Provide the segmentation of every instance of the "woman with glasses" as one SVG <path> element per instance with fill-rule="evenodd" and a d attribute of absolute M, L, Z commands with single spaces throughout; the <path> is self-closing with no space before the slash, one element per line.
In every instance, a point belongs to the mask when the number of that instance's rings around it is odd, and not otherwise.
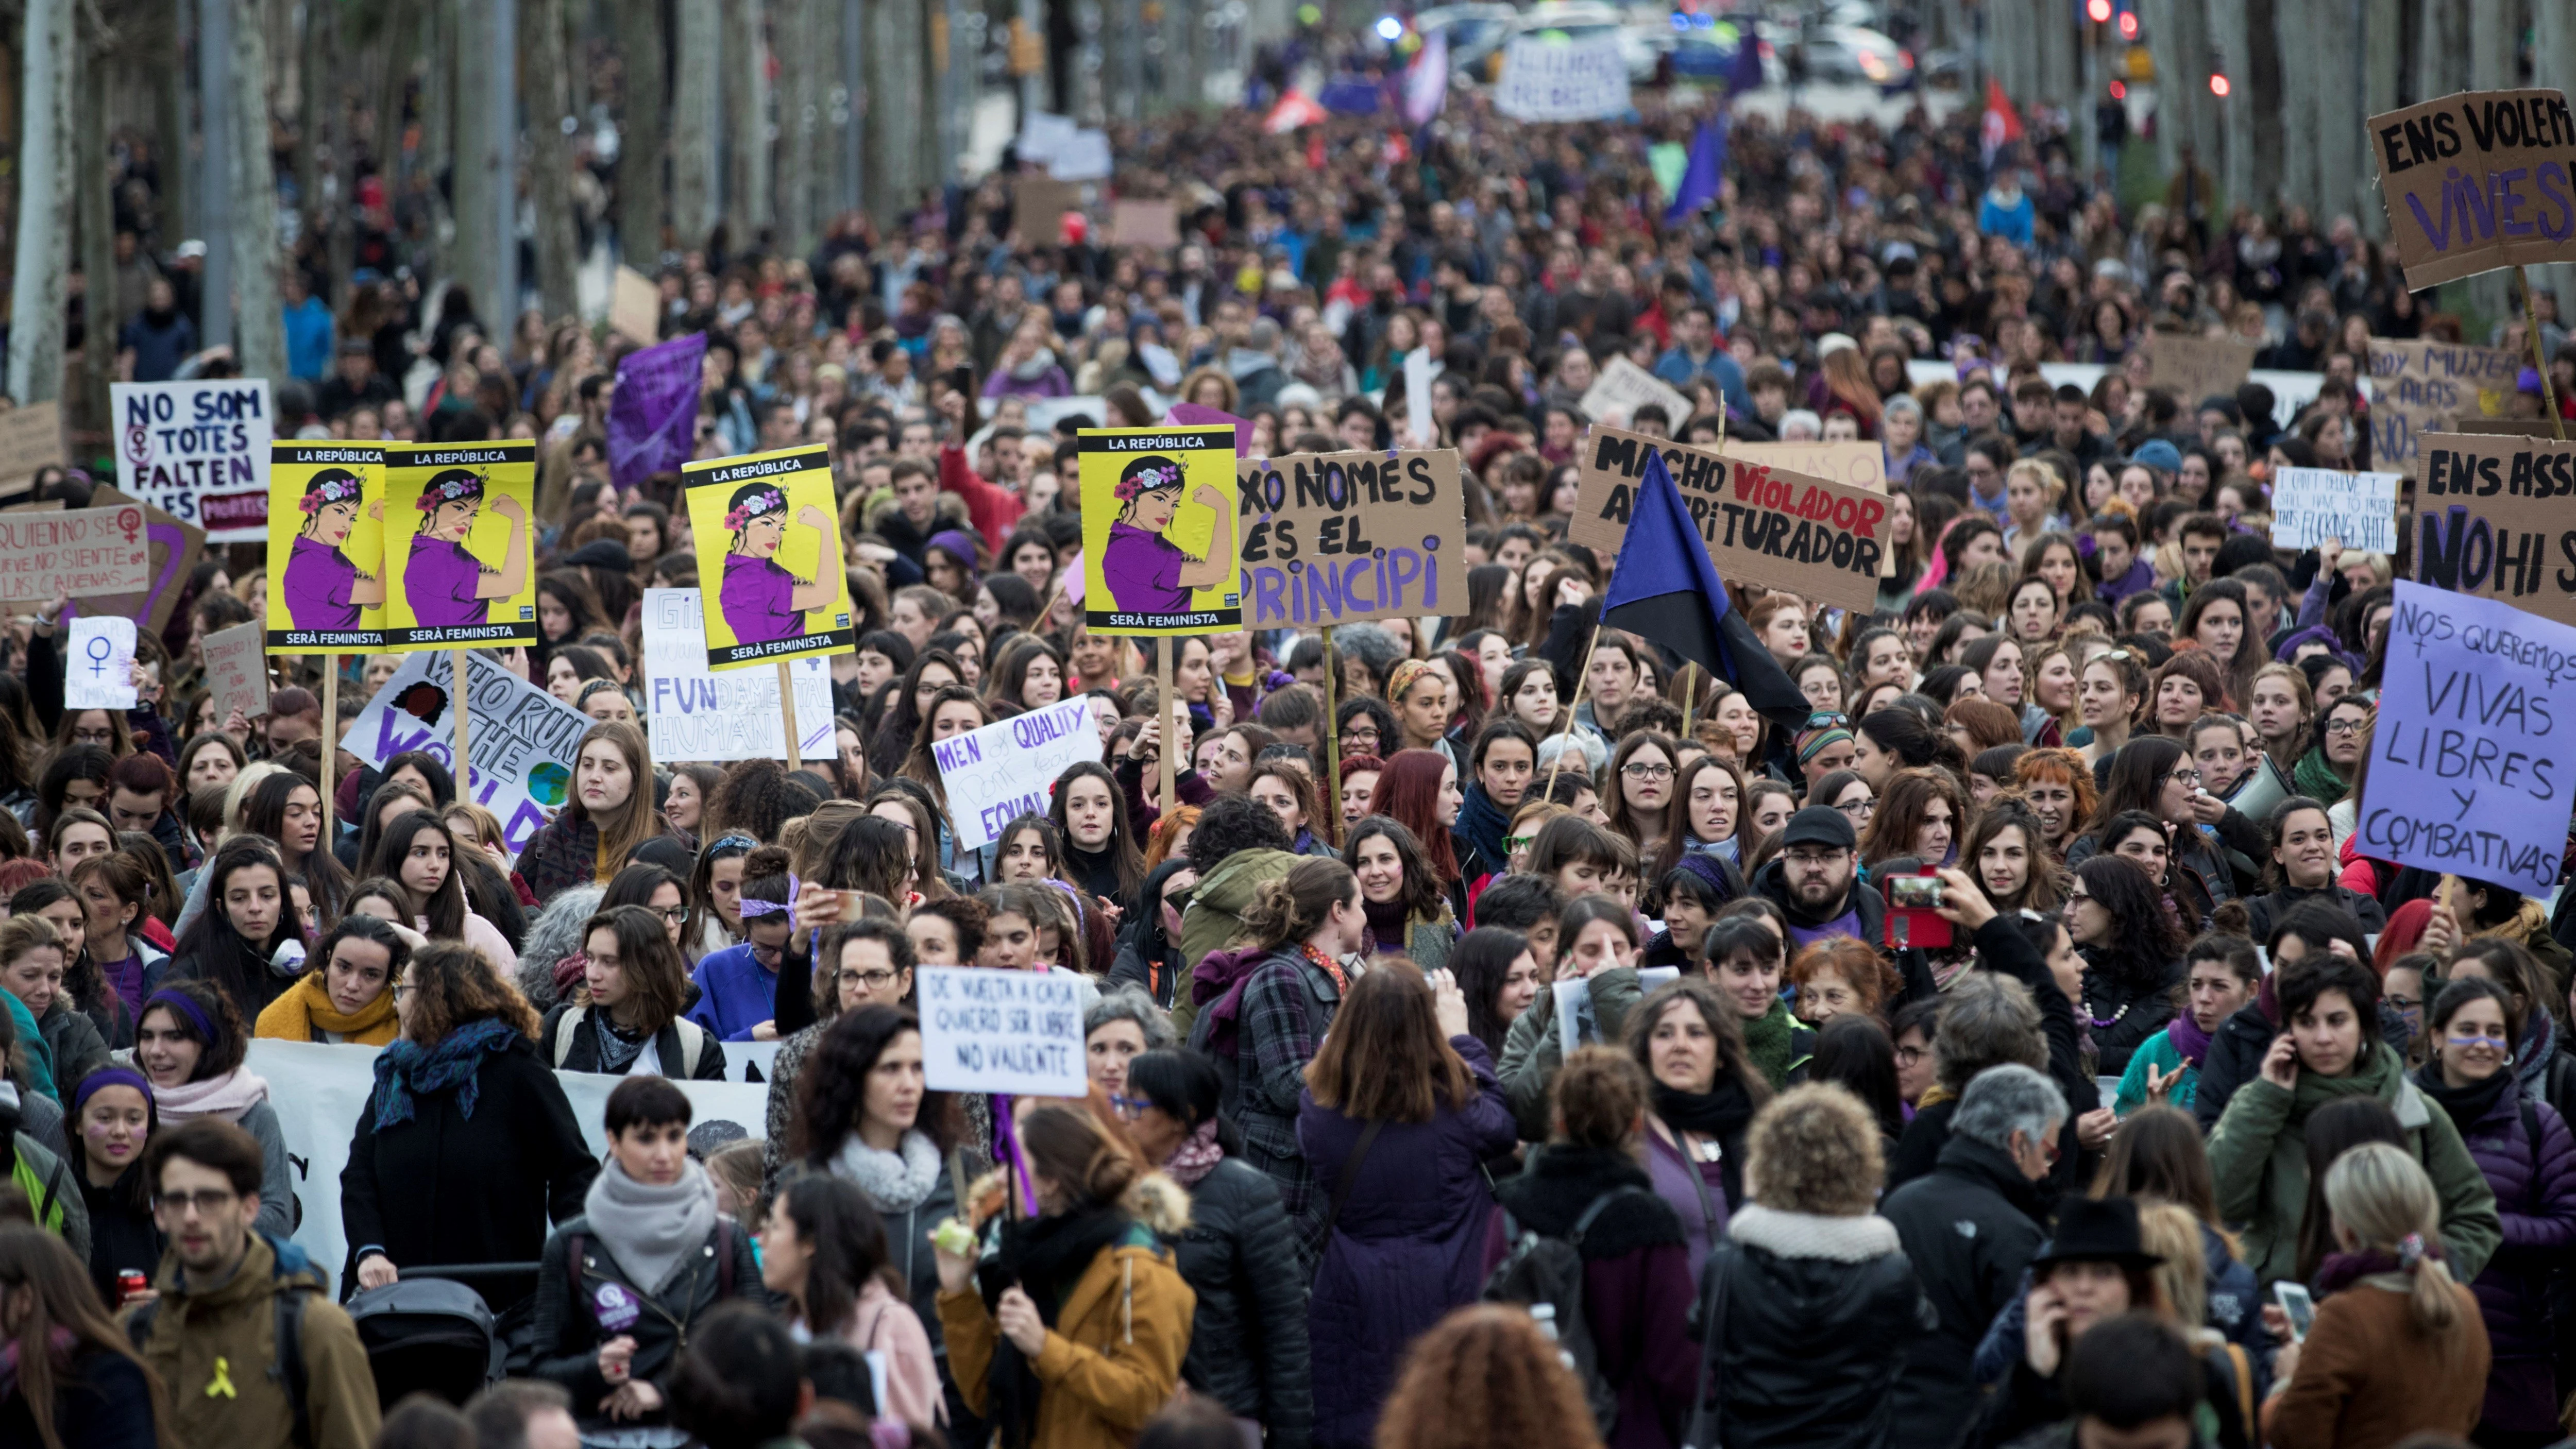
<path fill-rule="evenodd" d="M 2181 978 L 2181 959 L 2185 944 L 2154 883 L 2133 861 L 2105 856 L 2078 865 L 2069 888 L 2064 923 L 2085 964 L 2080 1010 L 2087 1014 L 2098 1076 L 2122 1076 L 2138 1046 L 2165 1027 L 2175 1011 L 2171 998 Z"/>
<path fill-rule="evenodd" d="M 2293 782 L 2301 793 L 2334 807 L 2353 791 L 2364 754 L 2372 710 L 2370 702 L 2348 694 L 2324 709 L 2318 722 L 2313 747 L 2299 757 L 2292 772 Z"/>
<path fill-rule="evenodd" d="M 890 921 L 873 919 L 824 927 L 818 934 L 817 960 L 824 964 L 814 977 L 813 1007 L 815 1022 L 784 1037 L 769 1073 L 763 1171 L 772 1179 L 787 1160 L 787 1144 L 798 1099 L 797 1082 L 806 1061 L 821 1036 L 839 1016 L 875 1004 L 910 1009 L 914 992 L 914 970 L 921 962 L 908 932 Z"/>
<path fill-rule="evenodd" d="M 558 1004 L 544 1019 L 540 1045 L 546 1060 L 560 1071 L 660 1075 L 682 1079 L 723 1080 L 725 1059 L 722 1045 L 703 1027 L 682 1015 L 688 974 L 659 917 L 645 907 L 625 905 L 600 910 L 585 924 L 583 982 L 572 1000 Z"/>
<path fill-rule="evenodd" d="M 2125 812 L 2140 811 L 2171 827 L 2170 857 L 2178 872 L 2171 884 L 2179 896 L 2188 896 L 2197 914 L 2188 929 L 2201 929 L 2217 904 L 2240 898 L 2251 881 L 2240 882 L 2230 855 L 2250 863 L 2268 858 L 2268 842 L 2260 826 L 2202 787 L 2198 770 L 2180 742 L 2160 737 L 2145 737 L 2128 742 L 2113 758 L 2094 817 L 2096 840 L 2091 848 L 2081 841 L 2069 849 L 2068 862 L 2075 865 L 2111 843 L 2100 839 L 2101 828 Z"/>
<path fill-rule="evenodd" d="M 1650 731 L 1639 731 L 1622 738 L 1611 760 L 1611 783 L 1606 804 L 1610 828 L 1637 845 L 1642 855 L 1665 839 L 1674 787 L 1676 749 L 1669 737 Z"/>

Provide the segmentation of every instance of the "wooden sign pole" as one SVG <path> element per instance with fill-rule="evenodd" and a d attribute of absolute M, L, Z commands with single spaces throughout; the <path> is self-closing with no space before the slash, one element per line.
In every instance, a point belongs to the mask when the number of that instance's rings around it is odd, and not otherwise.
<path fill-rule="evenodd" d="M 459 648 L 449 650 L 452 671 L 450 701 L 454 714 L 454 776 L 458 799 L 473 801 L 469 761 L 470 670 L 468 660 L 469 650 Z"/>
<path fill-rule="evenodd" d="M 1177 648 L 1175 636 L 1166 636 L 1156 641 L 1156 671 L 1158 707 L 1164 712 L 1164 741 L 1159 753 L 1158 770 L 1159 794 L 1156 807 L 1160 813 L 1169 814 L 1176 806 L 1176 752 L 1185 746 L 1174 723 L 1174 705 L 1177 701 L 1173 677 L 1173 663 Z"/>
<path fill-rule="evenodd" d="M 776 664 L 787 766 L 791 772 L 802 769 L 799 733 L 793 693 L 790 661 L 780 660 Z"/>
<path fill-rule="evenodd" d="M 1324 649 L 1324 716 L 1321 732 L 1324 744 L 1327 787 L 1321 807 L 1331 813 L 1337 828 L 1327 832 L 1326 839 L 1338 838 L 1339 832 L 1340 791 L 1337 710 L 1337 692 L 1340 663 L 1334 642 L 1334 627 L 1326 624 L 1322 630 Z"/>
<path fill-rule="evenodd" d="M 2564 420 L 2561 414 L 2550 369 L 2550 361 L 2543 348 L 2541 331 L 2534 311 L 2531 275 L 2528 266 L 2516 268 L 2522 283 L 2522 298 L 2526 321 L 2527 339 L 2533 355 L 2544 403 L 2556 440 L 2564 442 L 2567 437 Z"/>
<path fill-rule="evenodd" d="M 318 756 L 321 829 L 318 848 L 329 852 L 337 840 L 333 833 L 333 769 L 340 738 L 337 721 L 337 700 L 340 671 L 340 654 L 325 652 L 323 656 L 322 724 Z"/>

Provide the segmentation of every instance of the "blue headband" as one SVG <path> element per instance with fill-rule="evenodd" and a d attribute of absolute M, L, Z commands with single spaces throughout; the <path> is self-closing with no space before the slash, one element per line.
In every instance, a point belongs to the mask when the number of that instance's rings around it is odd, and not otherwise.
<path fill-rule="evenodd" d="M 165 1005 L 183 1014 L 197 1026 L 209 1047 L 221 1043 L 224 1037 L 199 1005 L 184 994 L 166 988 L 153 992 L 146 1000 L 143 1013 L 137 1013 L 137 1021 L 155 1005 Z"/>
<path fill-rule="evenodd" d="M 75 1089 L 71 1107 L 75 1119 L 87 1101 L 99 1091 L 110 1086 L 130 1086 L 142 1094 L 149 1109 L 154 1105 L 154 1095 L 148 1079 L 129 1068 L 110 1066 L 95 1070 L 82 1079 Z"/>

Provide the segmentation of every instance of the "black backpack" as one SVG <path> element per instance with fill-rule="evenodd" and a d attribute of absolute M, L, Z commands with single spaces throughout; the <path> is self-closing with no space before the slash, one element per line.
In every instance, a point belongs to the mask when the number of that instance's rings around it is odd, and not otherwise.
<path fill-rule="evenodd" d="M 1598 1431 L 1607 1437 L 1618 1418 L 1618 1391 L 1602 1376 L 1584 1310 L 1584 1265 L 1580 1250 L 1583 1238 L 1602 1212 L 1614 1201 L 1627 1195 L 1650 1196 L 1645 1189 L 1626 1184 L 1594 1197 L 1563 1238 L 1553 1238 L 1523 1227 L 1506 1211 L 1505 1230 L 1512 1247 L 1488 1277 L 1481 1290 L 1482 1301 L 1523 1305 L 1558 1344 L 1560 1357 L 1580 1379 Z"/>

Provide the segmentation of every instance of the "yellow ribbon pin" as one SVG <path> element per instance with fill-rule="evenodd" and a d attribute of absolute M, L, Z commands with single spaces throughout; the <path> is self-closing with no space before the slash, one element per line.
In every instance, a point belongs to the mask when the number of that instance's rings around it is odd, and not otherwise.
<path fill-rule="evenodd" d="M 238 1399 L 237 1391 L 229 1376 L 228 1359 L 219 1356 L 215 1361 L 214 1375 L 205 1392 L 208 1398 L 219 1397 Z"/>

